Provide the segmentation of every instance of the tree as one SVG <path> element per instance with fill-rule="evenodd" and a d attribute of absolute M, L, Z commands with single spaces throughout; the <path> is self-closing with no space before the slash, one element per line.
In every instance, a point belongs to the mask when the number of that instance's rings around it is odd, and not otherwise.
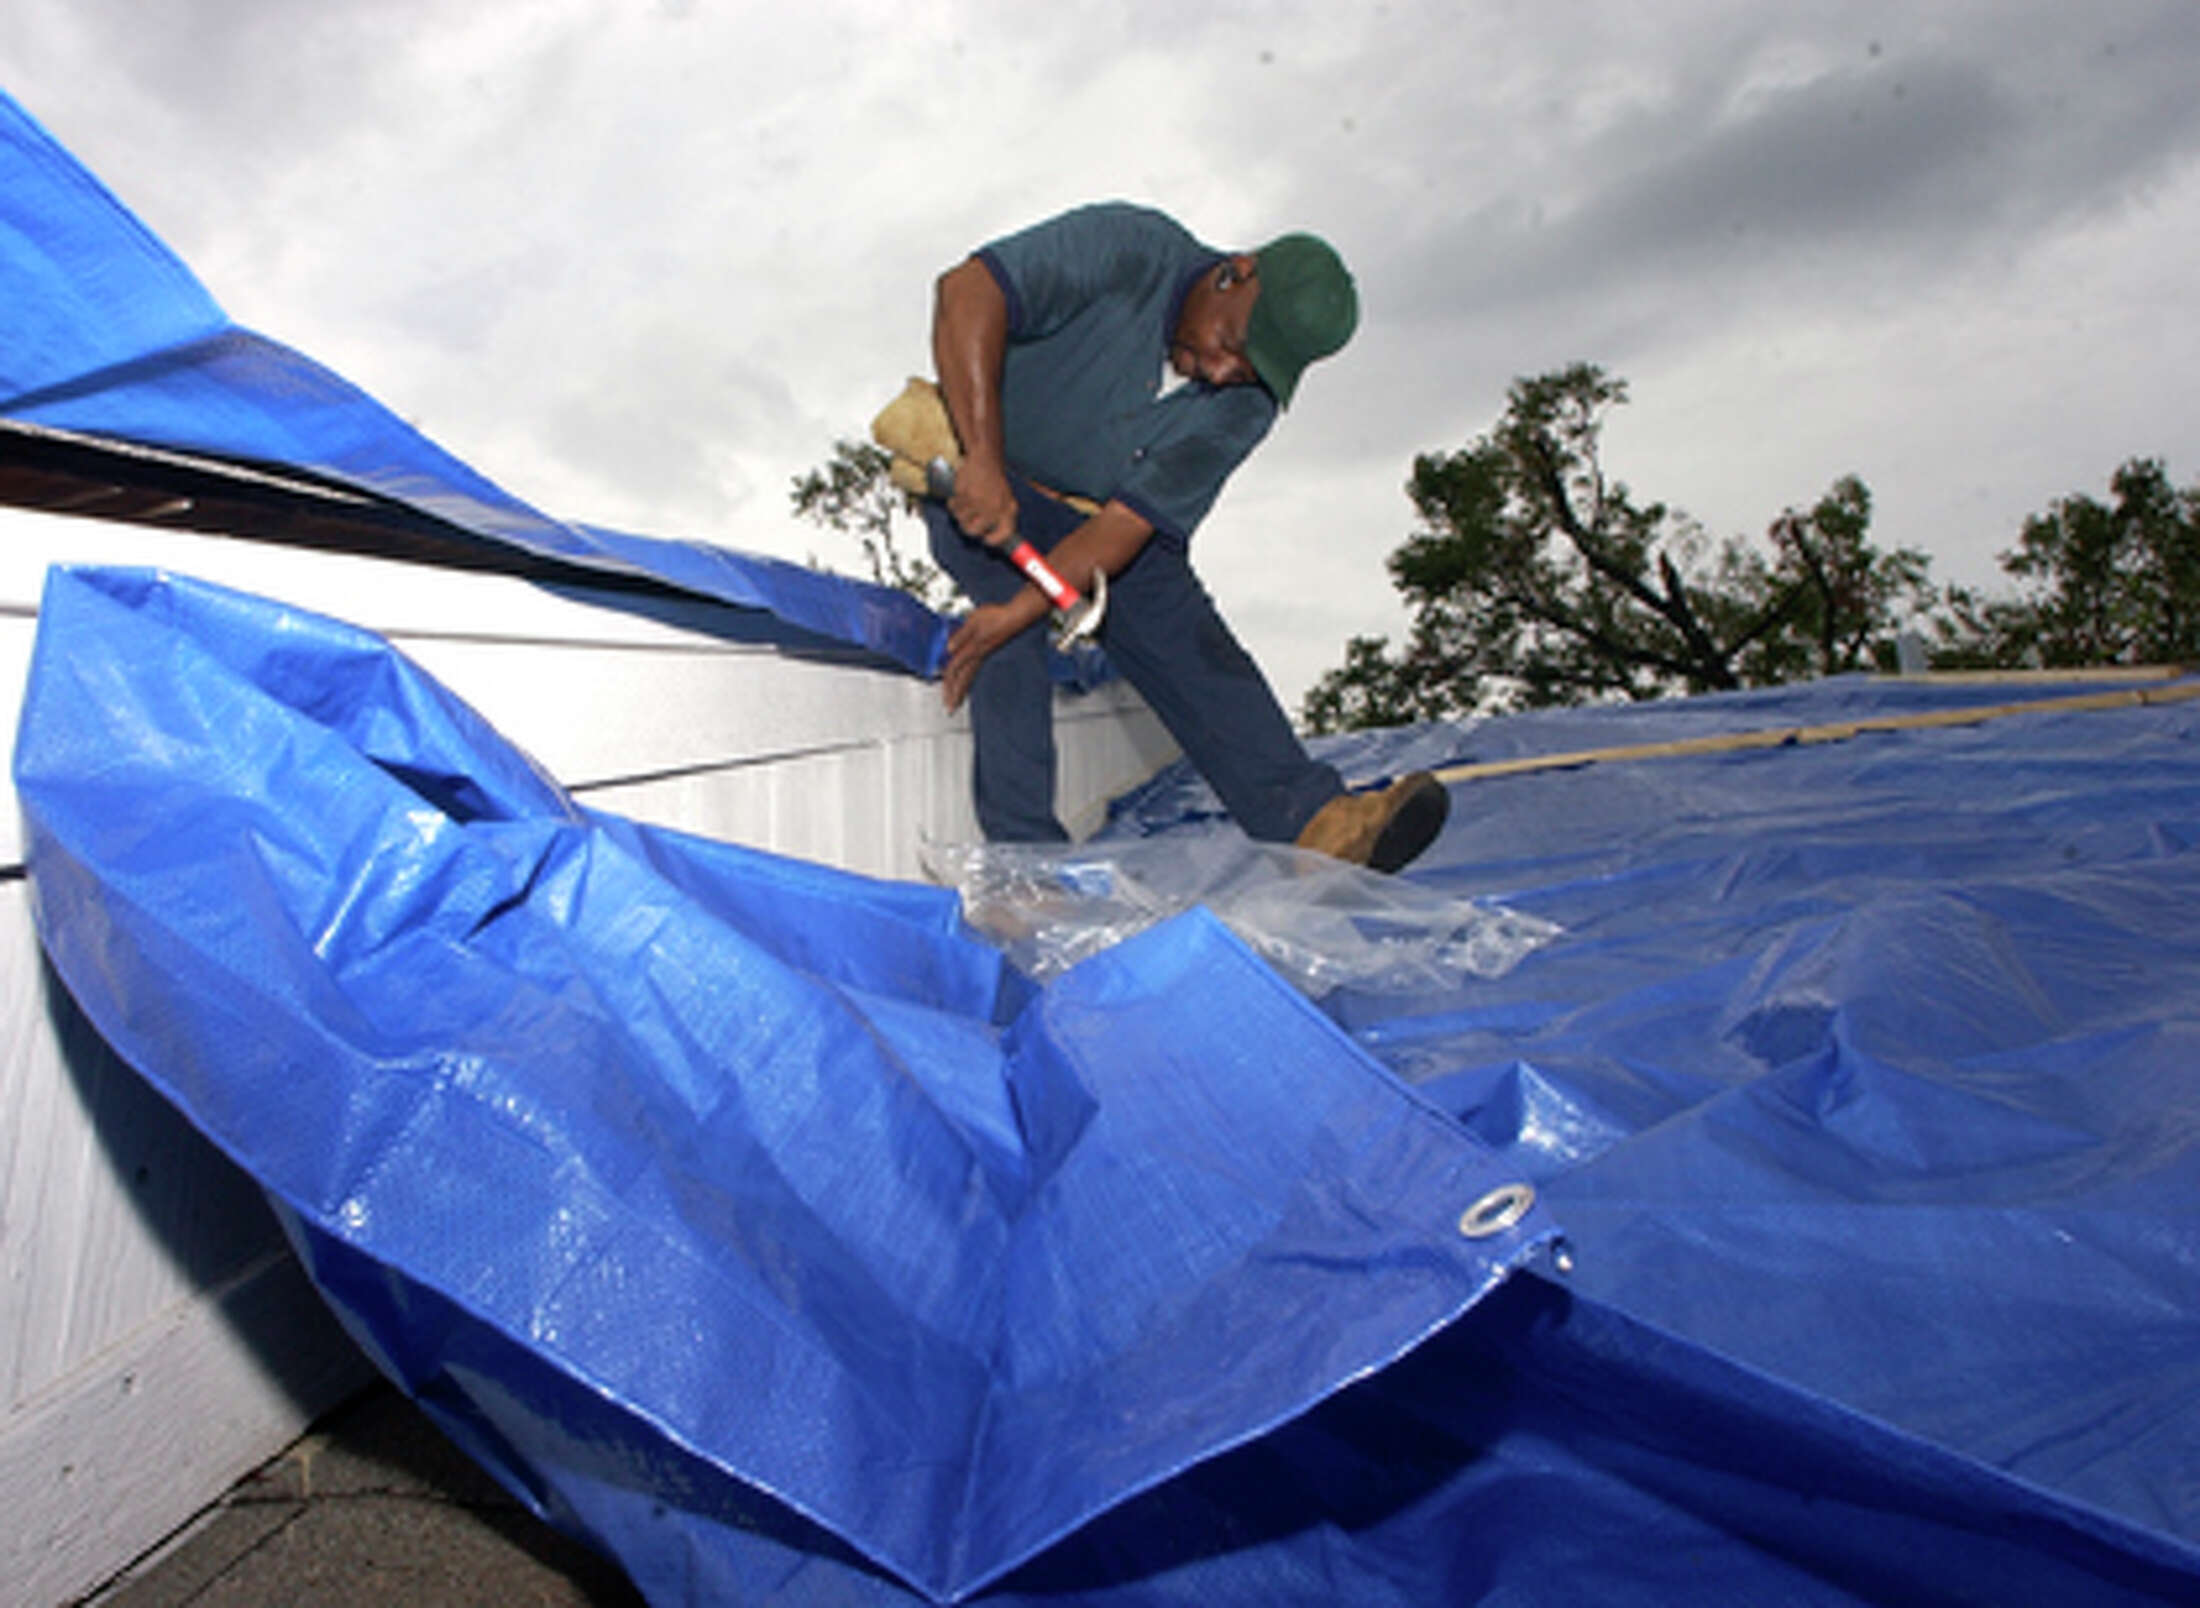
<path fill-rule="evenodd" d="M 1881 553 L 1867 539 L 1872 507 L 1869 491 L 1857 476 L 1844 476 L 1806 513 L 1786 509 L 1767 530 L 1771 561 L 1739 543 L 1729 543 L 1722 558 L 1728 587 L 1753 618 L 1778 603 L 1784 608 L 1777 628 L 1755 638 L 1743 649 L 1738 670 L 1744 685 L 1766 685 L 1869 668 L 1892 669 L 1892 633 L 1905 618 L 1927 619 L 1938 600 L 1929 580 L 1929 558 L 1913 548 Z"/>
<path fill-rule="evenodd" d="M 1586 363 L 1514 383 L 1506 414 L 1491 432 L 1459 452 L 1417 456 L 1407 488 L 1422 524 L 1387 560 L 1392 579 L 1415 612 L 1409 636 L 1395 657 L 1384 638 L 1354 638 L 1345 665 L 1317 682 L 1301 712 L 1315 730 L 1536 706 L 1730 689 L 1892 657 L 1891 635 L 1901 611 L 1930 606 L 1926 557 L 1909 549 L 1881 555 L 1869 543 L 1870 495 L 1853 476 L 1838 482 L 1807 514 L 1790 510 L 1773 524 L 1769 555 L 1732 541 L 1714 545 L 1693 521 L 1659 503 L 1640 503 L 1602 464 L 1601 434 L 1608 411 L 1627 400 L 1624 382 Z"/>
<path fill-rule="evenodd" d="M 2161 460 L 2134 458 L 2113 473 L 2110 504 L 2082 494 L 2064 497 L 2025 521 L 2016 547 L 2000 555 L 2000 567 L 2019 584 L 2014 598 L 1991 598 L 1958 588 L 1950 592 L 1950 621 L 1943 629 L 1935 663 L 2061 668 L 2087 665 L 2190 662 L 2200 657 L 2200 483 L 2178 491 Z"/>
<path fill-rule="evenodd" d="M 796 515 L 859 538 L 874 582 L 907 592 L 930 607 L 943 608 L 952 596 L 952 583 L 927 559 L 905 556 L 896 540 L 897 517 L 914 517 L 914 500 L 889 480 L 890 453 L 875 444 L 840 438 L 826 464 L 794 479 L 790 493 Z"/>
<path fill-rule="evenodd" d="M 1386 657 L 1387 638 L 1355 635 L 1347 643 L 1345 665 L 1324 675 L 1307 693 L 1302 708 L 1302 721 L 1316 733 L 1402 725 L 1442 717 L 1441 700 L 1432 700 L 1414 678 L 1412 654 L 1397 662 Z"/>

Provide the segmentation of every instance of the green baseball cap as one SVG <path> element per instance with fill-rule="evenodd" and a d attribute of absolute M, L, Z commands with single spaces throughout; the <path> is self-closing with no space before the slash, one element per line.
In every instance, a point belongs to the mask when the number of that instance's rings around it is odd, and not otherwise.
<path fill-rule="evenodd" d="M 1344 347 L 1357 326 L 1358 302 L 1353 279 L 1336 251 L 1324 240 L 1306 233 L 1292 233 L 1275 240 L 1255 254 L 1260 291 L 1248 319 L 1245 352 L 1261 380 L 1280 405 L 1288 405 L 1305 366 Z"/>

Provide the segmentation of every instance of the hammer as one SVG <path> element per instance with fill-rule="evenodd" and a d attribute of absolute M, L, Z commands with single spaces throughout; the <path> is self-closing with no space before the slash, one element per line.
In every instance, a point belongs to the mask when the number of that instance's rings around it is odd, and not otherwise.
<path fill-rule="evenodd" d="M 1106 576 L 1103 570 L 1094 569 L 1089 599 L 1067 583 L 1026 539 L 1019 538 L 1007 555 L 1047 596 L 1055 612 L 1054 640 L 1064 649 L 1097 631 L 1106 610 Z M 926 493 L 942 503 L 952 496 L 955 485 L 955 466 L 944 456 L 933 456 L 925 466 Z"/>

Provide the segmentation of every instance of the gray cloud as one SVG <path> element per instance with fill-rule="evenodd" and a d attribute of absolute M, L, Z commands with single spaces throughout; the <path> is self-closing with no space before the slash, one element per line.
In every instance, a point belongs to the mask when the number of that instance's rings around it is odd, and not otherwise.
<path fill-rule="evenodd" d="M 1743 81 L 1748 62 L 1730 58 L 1720 78 L 1693 77 L 1571 152 L 1559 166 L 1580 195 L 1548 201 L 1531 189 L 1503 188 L 1445 220 L 1394 263 L 1399 317 L 1442 321 L 1474 305 L 1507 311 L 1593 297 L 1622 305 L 1689 286 L 1685 300 L 1709 316 L 1733 316 L 1754 296 L 1791 293 L 1800 280 L 1819 295 L 1873 294 L 1897 275 L 1945 277 L 2033 250 L 2058 231 L 2129 202 L 2200 152 L 2200 101 L 2188 87 L 2200 73 L 2200 8 L 2153 7 L 2128 42 L 2017 27 L 2008 54 L 1886 50 L 1798 81 L 1752 91 Z"/>
<path fill-rule="evenodd" d="M 433 0 L 18 0 L 0 12 L 0 78 L 180 251 L 236 316 L 333 364 L 525 498 L 575 517 L 799 555 L 830 543 L 787 517 L 784 487 L 924 363 L 929 278 L 980 241 L 1079 200 L 1117 194 L 1165 205 L 1218 245 L 1311 226 L 1336 238 L 1360 276 L 1368 318 L 1352 348 L 1323 370 L 1201 536 L 1202 559 L 1290 696 L 1357 631 L 1394 628 L 1380 560 L 1410 522 L 1400 486 L 1414 451 L 1457 445 L 1495 420 L 1511 377 L 1587 357 L 1629 377 L 1637 399 L 1611 440 L 1622 474 L 1724 530 L 1750 530 L 1852 469 L 1874 485 L 1882 535 L 1978 563 L 2028 511 L 2145 450 L 2199 474 L 2185 390 L 2196 359 L 2181 265 L 2200 247 L 2200 8 L 2185 0 L 1939 0 L 1928 8 L 1877 0 L 1609 0 L 1172 5 L 1156 0 L 1039 12 L 1000 1 L 632 4 L 553 0 L 459 8 Z"/>

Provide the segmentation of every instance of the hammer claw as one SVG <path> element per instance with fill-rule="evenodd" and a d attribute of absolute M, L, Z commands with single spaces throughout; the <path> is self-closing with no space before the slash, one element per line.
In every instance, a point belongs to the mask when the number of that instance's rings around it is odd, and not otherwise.
<path fill-rule="evenodd" d="M 1074 606 L 1056 614 L 1055 639 L 1057 646 L 1066 649 L 1081 640 L 1093 637 L 1101 625 L 1107 605 L 1107 578 L 1105 572 L 1097 568 L 1093 571 L 1089 592 Z"/>

